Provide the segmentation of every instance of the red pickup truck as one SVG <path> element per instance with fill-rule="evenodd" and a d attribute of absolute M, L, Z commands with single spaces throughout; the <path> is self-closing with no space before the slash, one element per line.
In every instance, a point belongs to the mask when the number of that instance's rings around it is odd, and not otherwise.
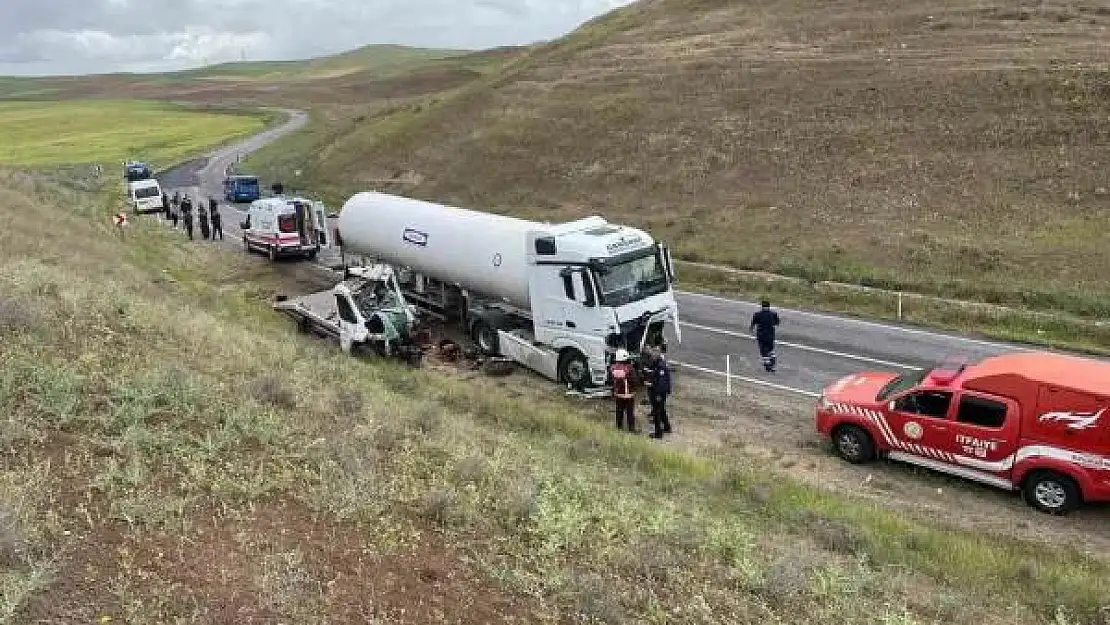
<path fill-rule="evenodd" d="M 839 456 L 852 463 L 865 463 L 880 455 L 1010 490 L 1021 490 L 1030 506 L 1051 514 L 1066 514 L 1085 502 L 1110 501 L 1110 363 L 1049 353 L 1033 352 L 990 357 L 974 364 L 956 363 L 901 375 L 873 372 L 850 375 L 825 388 L 816 408 L 816 430 L 831 440 Z"/>

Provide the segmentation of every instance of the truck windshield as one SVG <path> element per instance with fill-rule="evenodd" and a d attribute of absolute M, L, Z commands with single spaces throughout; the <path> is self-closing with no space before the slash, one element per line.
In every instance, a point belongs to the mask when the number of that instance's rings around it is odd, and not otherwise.
<path fill-rule="evenodd" d="M 640 300 L 666 291 L 668 287 L 666 272 L 656 250 L 652 249 L 643 255 L 595 272 L 602 305 L 609 306 L 619 306 Z"/>
<path fill-rule="evenodd" d="M 877 401 L 884 401 L 895 394 L 918 386 L 925 378 L 929 372 L 925 370 L 911 372 L 901 375 L 887 383 L 879 392 L 876 398 Z"/>
<path fill-rule="evenodd" d="M 137 199 L 144 199 L 156 197 L 160 197 L 161 193 L 158 187 L 142 187 L 134 190 L 134 197 Z"/>

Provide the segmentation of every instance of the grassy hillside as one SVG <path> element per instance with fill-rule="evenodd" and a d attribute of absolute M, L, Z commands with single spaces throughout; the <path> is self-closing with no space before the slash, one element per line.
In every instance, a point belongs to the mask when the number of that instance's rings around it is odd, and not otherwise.
<path fill-rule="evenodd" d="M 0 78 L 0 100 L 54 99 L 63 100 L 99 98 L 156 100 L 210 105 L 251 107 L 260 105 L 309 108 L 331 115 L 333 106 L 339 108 L 338 115 L 349 120 L 379 109 L 418 97 L 451 91 L 499 68 L 505 59 L 515 56 L 518 49 L 508 48 L 477 52 L 413 49 L 394 46 L 370 46 L 346 53 L 314 60 L 265 63 L 227 64 L 182 72 L 159 74 L 120 74 L 50 78 Z"/>
<path fill-rule="evenodd" d="M 357 72 L 368 71 L 381 75 L 411 70 L 432 61 L 468 54 L 466 51 L 415 48 L 395 45 L 369 45 L 351 51 L 307 60 L 259 62 L 233 62 L 162 75 L 168 79 L 206 79 L 271 81 L 276 80 L 309 80 L 341 76 Z"/>
<path fill-rule="evenodd" d="M 427 198 L 551 219 L 567 219 L 595 212 L 644 226 L 673 244 L 682 257 L 821 280 L 828 279 L 1110 317 L 1110 256 L 1105 253 L 1105 233 L 1110 230 L 1110 185 L 1104 168 L 1110 154 L 1110 102 L 1106 80 L 1105 29 L 1110 23 L 1110 5 L 1062 0 L 1035 2 L 879 2 L 644 0 L 592 22 L 559 42 L 535 48 L 494 76 L 429 106 L 402 108 L 345 132 L 305 161 L 306 179 L 337 198 L 399 173 L 403 183 L 385 188 Z"/>
<path fill-rule="evenodd" d="M 227 622 L 396 623 L 951 623 L 1091 623 L 1110 590 L 1107 564 L 1077 553 L 921 524 L 874 505 L 841 499 L 790 482 L 743 456 L 699 457 L 612 430 L 608 418 L 530 386 L 348 359 L 323 343 L 299 337 L 266 305 L 281 276 L 271 266 L 138 221 L 122 240 L 108 224 L 116 203 L 82 179 L 66 175 L 65 184 L 0 169 L 0 394 L 0 440 L 0 622 Z"/>
<path fill-rule="evenodd" d="M 208 146 L 256 133 L 264 127 L 266 120 L 259 116 L 191 110 L 155 102 L 112 100 L 62 102 L 0 102 L 0 143 L 4 148 L 0 153 L 0 164 L 35 166 L 81 163 L 102 163 L 112 172 L 125 160 L 144 160 L 156 167 L 164 167 L 202 151 Z"/>

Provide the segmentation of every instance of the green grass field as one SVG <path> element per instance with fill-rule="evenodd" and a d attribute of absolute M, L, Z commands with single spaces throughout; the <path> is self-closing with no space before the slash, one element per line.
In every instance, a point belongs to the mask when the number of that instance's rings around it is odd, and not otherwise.
<path fill-rule="evenodd" d="M 121 240 L 107 218 L 120 198 L 76 190 L 90 181 L 70 178 L 64 184 L 0 169 L 0 396 L 0 456 L 0 622 L 171 622 L 452 623 L 701 623 L 986 624 L 1093 623 L 1110 590 L 1110 568 L 1089 555 L 925 524 L 863 500 L 843 499 L 794 483 L 742 455 L 700 456 L 613 431 L 607 415 L 523 383 L 348 358 L 328 344 L 300 336 L 268 306 L 281 278 L 274 266 L 140 222 Z"/>
<path fill-rule="evenodd" d="M 157 102 L 114 100 L 87 100 L 58 102 L 0 102 L 0 143 L 4 148 L 0 153 L 0 164 L 24 166 L 49 166 L 65 164 L 98 163 L 113 166 L 129 159 L 143 160 L 157 167 L 163 167 L 197 154 L 214 145 L 258 132 L 265 124 L 262 116 L 196 111 Z"/>

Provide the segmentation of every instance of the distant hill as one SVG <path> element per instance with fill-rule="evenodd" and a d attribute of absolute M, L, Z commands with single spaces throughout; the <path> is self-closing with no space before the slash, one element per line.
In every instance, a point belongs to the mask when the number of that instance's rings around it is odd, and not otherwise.
<path fill-rule="evenodd" d="M 360 71 L 370 70 L 380 74 L 405 72 L 427 62 L 467 54 L 472 51 L 416 48 L 397 45 L 369 45 L 351 51 L 305 60 L 242 62 L 223 63 L 190 70 L 162 74 L 169 78 L 241 80 L 307 79 L 336 77 Z"/>
<path fill-rule="evenodd" d="M 383 99 L 402 99 L 456 87 L 477 77 L 517 50 L 513 48 L 478 51 L 425 49 L 393 45 L 371 45 L 342 53 L 306 60 L 229 63 L 167 73 L 117 73 L 96 75 L 34 78 L 22 77 L 0 77 L 0 99 L 78 99 L 94 97 L 157 99 L 238 106 L 263 105 L 282 105 L 314 108 L 328 104 L 364 104 Z"/>

